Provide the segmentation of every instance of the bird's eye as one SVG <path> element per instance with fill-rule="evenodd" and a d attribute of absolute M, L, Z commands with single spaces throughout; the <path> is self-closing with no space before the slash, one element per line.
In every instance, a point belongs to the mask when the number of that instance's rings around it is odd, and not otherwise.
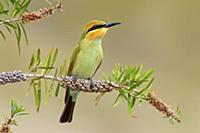
<path fill-rule="evenodd" d="M 95 25 L 88 30 L 87 32 L 88 32 L 98 29 L 102 28 L 106 26 L 105 24 L 101 25 Z"/>

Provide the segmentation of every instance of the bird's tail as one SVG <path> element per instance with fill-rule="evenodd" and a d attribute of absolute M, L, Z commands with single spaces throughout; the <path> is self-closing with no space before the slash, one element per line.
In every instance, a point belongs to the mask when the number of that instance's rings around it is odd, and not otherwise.
<path fill-rule="evenodd" d="M 68 122 L 69 124 L 72 120 L 74 110 L 75 104 L 76 101 L 71 100 L 73 99 L 71 95 L 70 97 L 70 93 L 68 88 L 66 91 L 65 98 L 65 107 L 60 118 L 60 122 L 63 123 Z"/>

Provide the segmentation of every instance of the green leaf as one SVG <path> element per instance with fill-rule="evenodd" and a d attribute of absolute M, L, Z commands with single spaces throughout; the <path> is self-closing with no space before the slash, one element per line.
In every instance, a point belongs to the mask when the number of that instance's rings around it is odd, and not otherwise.
<path fill-rule="evenodd" d="M 11 123 L 11 125 L 18 126 L 18 125 L 16 120 L 12 120 Z"/>
<path fill-rule="evenodd" d="M 49 98 L 48 97 L 48 84 L 46 80 L 44 81 L 45 93 L 45 98 L 44 101 L 46 105 L 47 103 Z"/>
<path fill-rule="evenodd" d="M 24 25 L 21 23 L 19 23 L 23 32 L 25 40 L 27 47 L 29 44 L 28 38 Z"/>
<path fill-rule="evenodd" d="M 118 95 L 113 104 L 113 107 L 115 107 L 119 105 L 121 103 L 122 99 L 121 94 L 118 94 Z"/>
<path fill-rule="evenodd" d="M 35 54 L 32 54 L 31 60 L 29 64 L 28 70 L 30 70 L 35 63 Z"/>
<path fill-rule="evenodd" d="M 9 26 L 8 25 L 4 25 L 8 32 L 11 33 L 11 30 Z"/>
<path fill-rule="evenodd" d="M 52 93 L 54 82 L 54 80 L 52 80 L 49 88 L 47 94 L 46 104 L 47 104 Z"/>
<path fill-rule="evenodd" d="M 55 96 L 57 97 L 59 93 L 60 89 L 60 83 L 57 83 L 57 85 L 55 91 Z"/>
<path fill-rule="evenodd" d="M 8 8 L 9 6 L 9 0 L 5 0 L 5 2 L 7 6 Z"/>
<path fill-rule="evenodd" d="M 11 2 L 14 6 L 14 8 L 11 14 L 11 18 L 13 18 L 17 16 L 17 15 L 21 15 L 22 14 L 26 11 L 27 11 L 27 8 L 31 1 L 32 0 L 28 0 L 24 1 L 21 5 L 20 1 L 16 0 L 10 0 Z"/>
<path fill-rule="evenodd" d="M 60 76 L 64 76 L 64 78 L 67 74 L 67 60 L 65 58 L 63 65 L 60 66 L 58 75 Z"/>
<path fill-rule="evenodd" d="M 145 90 L 148 90 L 151 86 L 154 80 L 155 80 L 154 76 L 149 82 L 145 88 Z"/>
<path fill-rule="evenodd" d="M 34 83 L 33 86 L 34 90 L 35 102 L 37 110 L 37 112 L 39 112 L 41 103 L 41 82 L 39 79 L 38 83 Z"/>
<path fill-rule="evenodd" d="M 6 37 L 4 33 L 0 30 L 0 34 L 5 41 L 6 39 Z"/>
<path fill-rule="evenodd" d="M 147 80 L 154 72 L 154 69 L 150 69 L 144 73 L 141 77 L 143 80 Z"/>
<path fill-rule="evenodd" d="M 136 95 L 137 96 L 142 94 L 146 91 L 148 91 L 152 84 L 155 79 L 156 78 L 152 78 L 148 83 L 145 88 L 138 92 Z"/>
<path fill-rule="evenodd" d="M 0 11 L 4 10 L 4 7 L 1 1 L 0 2 Z"/>
<path fill-rule="evenodd" d="M 5 22 L 6 25 L 9 26 L 10 28 L 13 28 L 14 31 L 16 29 L 16 26 L 13 23 L 6 23 L 4 20 L 3 22 Z M 2 20 L 1 20 L 2 21 Z"/>
<path fill-rule="evenodd" d="M 63 64 L 62 75 L 63 76 L 65 77 L 67 74 L 67 60 L 65 59 Z"/>
<path fill-rule="evenodd" d="M 17 106 L 16 101 L 12 100 L 11 103 L 11 116 L 14 116 L 16 111 Z"/>
<path fill-rule="evenodd" d="M 51 60 L 51 65 L 49 65 L 53 67 L 56 61 L 58 53 L 58 49 L 56 49 L 53 55 L 52 62 Z"/>
<path fill-rule="evenodd" d="M 135 74 L 135 80 L 137 80 L 140 76 L 141 71 L 143 67 L 143 65 L 141 65 L 136 69 Z"/>
<path fill-rule="evenodd" d="M 18 105 L 16 101 L 15 100 L 11 100 L 11 118 L 15 117 L 14 116 L 26 115 L 29 113 L 25 112 L 26 110 L 25 109 L 22 105 Z"/>
<path fill-rule="evenodd" d="M 37 49 L 36 58 L 36 65 L 38 66 L 39 65 L 41 61 L 40 56 L 41 53 L 39 48 Z"/>
<path fill-rule="evenodd" d="M 17 9 L 17 7 L 14 7 L 14 8 L 10 14 L 10 18 L 13 19 L 17 14 L 16 15 Z"/>
<path fill-rule="evenodd" d="M 42 67 L 52 67 L 50 66 L 52 55 L 53 49 L 51 49 L 47 57 L 42 65 Z M 42 70 L 41 74 L 43 75 L 47 73 L 49 69 L 46 69 Z"/>
<path fill-rule="evenodd" d="M 130 102 L 128 102 L 128 112 L 129 116 L 132 116 L 132 112 L 133 114 L 132 109 L 132 103 Z"/>
<path fill-rule="evenodd" d="M 27 8 L 29 5 L 31 1 L 32 0 L 26 0 L 20 8 L 16 13 L 17 14 L 22 15 L 27 9 Z"/>
<path fill-rule="evenodd" d="M 47 92 L 46 93 L 46 97 L 45 100 L 46 98 L 45 103 L 47 104 L 52 93 L 54 84 L 54 80 L 52 80 L 49 88 Z M 54 77 L 56 77 L 58 73 L 58 69 L 57 67 L 54 73 Z"/>
<path fill-rule="evenodd" d="M 54 69 L 54 67 L 46 67 L 38 66 L 37 68 L 39 69 L 50 70 L 50 69 Z"/>
<path fill-rule="evenodd" d="M 20 44 L 21 40 L 21 29 L 18 23 L 15 23 L 16 27 L 14 30 L 17 41 L 18 47 L 18 51 L 20 55 L 21 52 L 21 48 Z"/>
<path fill-rule="evenodd" d="M 1 10 L 0 13 L 0 15 L 6 14 L 7 15 L 9 11 L 10 10 Z"/>
<path fill-rule="evenodd" d="M 62 76 L 63 66 L 61 64 L 59 67 L 59 71 L 58 75 L 61 76 Z"/>

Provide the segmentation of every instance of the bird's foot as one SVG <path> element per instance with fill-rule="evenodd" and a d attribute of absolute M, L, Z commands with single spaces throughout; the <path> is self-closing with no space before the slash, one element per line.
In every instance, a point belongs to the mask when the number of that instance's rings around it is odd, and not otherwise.
<path fill-rule="evenodd" d="M 73 76 L 71 76 L 72 79 L 75 83 L 77 81 L 77 77 Z"/>
<path fill-rule="evenodd" d="M 90 87 L 93 88 L 96 86 L 94 84 L 92 78 L 91 79 L 90 77 L 86 79 L 90 81 Z"/>
<path fill-rule="evenodd" d="M 86 79 L 91 81 L 92 79 L 93 78 L 88 77 L 90 78 L 88 78 Z"/>

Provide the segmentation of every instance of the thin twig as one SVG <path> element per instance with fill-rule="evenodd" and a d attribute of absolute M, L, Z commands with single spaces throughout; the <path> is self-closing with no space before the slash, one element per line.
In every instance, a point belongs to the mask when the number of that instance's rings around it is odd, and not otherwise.
<path fill-rule="evenodd" d="M 12 115 L 10 118 L 5 119 L 5 121 L 2 125 L 0 129 L 0 133 L 10 133 L 11 131 L 11 127 L 13 119 Z"/>
<path fill-rule="evenodd" d="M 17 22 L 22 20 L 22 18 L 20 17 L 18 18 L 10 19 L 4 20 L 0 20 L 0 25 L 11 23 Z"/>
<path fill-rule="evenodd" d="M 32 12 L 25 12 L 23 15 L 16 18 L 4 20 L 0 20 L 0 25 L 9 24 L 7 23 L 22 22 L 24 23 L 36 21 L 44 18 L 47 17 L 54 15 L 55 11 L 62 11 L 62 6 L 64 6 L 60 3 L 59 3 L 54 7 L 52 7 L 40 9 Z"/>
<path fill-rule="evenodd" d="M 150 92 L 148 96 L 149 98 L 149 103 L 154 107 L 160 112 L 164 114 L 165 116 L 169 118 L 170 117 L 175 120 L 179 123 L 181 122 L 180 118 L 176 116 L 178 115 L 170 108 L 168 104 L 167 104 L 158 97 L 156 96 L 154 92 Z"/>

